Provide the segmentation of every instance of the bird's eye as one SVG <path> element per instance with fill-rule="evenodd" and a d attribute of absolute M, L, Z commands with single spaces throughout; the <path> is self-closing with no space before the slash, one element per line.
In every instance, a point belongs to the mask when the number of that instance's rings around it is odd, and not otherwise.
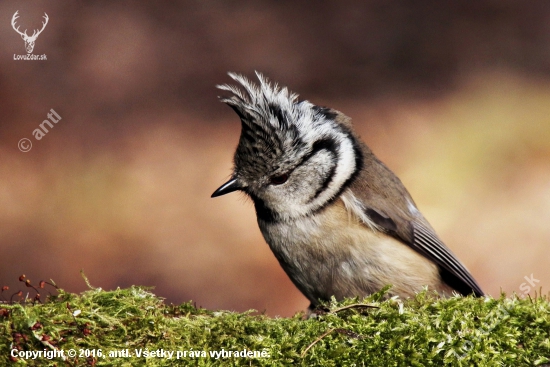
<path fill-rule="evenodd" d="M 289 176 L 290 175 L 286 173 L 281 175 L 271 177 L 270 182 L 274 185 L 279 185 L 283 184 L 288 180 Z"/>

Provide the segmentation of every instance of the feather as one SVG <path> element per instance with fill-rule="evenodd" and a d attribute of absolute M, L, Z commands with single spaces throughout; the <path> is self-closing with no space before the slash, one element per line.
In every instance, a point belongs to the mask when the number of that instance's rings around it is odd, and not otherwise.
<path fill-rule="evenodd" d="M 474 293 L 477 297 L 485 294 L 473 277 L 451 251 L 438 237 L 427 221 L 416 207 L 407 190 L 395 174 L 379 161 L 365 144 L 361 143 L 366 169 L 362 170 L 358 178 L 349 186 L 355 198 L 360 201 L 365 215 L 386 233 L 401 241 L 432 261 L 439 267 L 442 280 L 458 292 L 464 295 L 468 295 Z M 369 222 L 364 224 L 371 226 Z"/>

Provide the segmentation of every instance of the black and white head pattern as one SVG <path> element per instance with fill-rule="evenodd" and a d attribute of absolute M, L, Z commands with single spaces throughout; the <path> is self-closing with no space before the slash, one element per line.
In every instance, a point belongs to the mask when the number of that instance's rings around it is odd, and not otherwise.
<path fill-rule="evenodd" d="M 242 124 L 241 136 L 234 158 L 234 174 L 243 190 L 253 198 L 259 218 L 265 220 L 288 220 L 306 215 L 323 207 L 340 194 L 361 168 L 361 154 L 358 146 L 348 127 L 336 120 L 339 112 L 326 108 L 317 106 L 305 100 L 299 101 L 298 96 L 287 89 L 270 83 L 262 74 L 256 73 L 260 84 L 255 84 L 243 76 L 229 72 L 230 77 L 237 82 L 240 86 L 222 85 L 217 88 L 230 92 L 231 96 L 221 98 L 221 101 L 229 105 L 240 117 Z"/>

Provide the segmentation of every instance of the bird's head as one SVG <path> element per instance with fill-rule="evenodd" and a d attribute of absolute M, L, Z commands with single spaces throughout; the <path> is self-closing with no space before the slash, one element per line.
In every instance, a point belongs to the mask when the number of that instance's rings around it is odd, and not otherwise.
<path fill-rule="evenodd" d="M 322 207 L 332 200 L 359 169 L 361 157 L 358 146 L 351 132 L 351 124 L 348 117 L 333 109 L 317 106 L 305 100 L 299 101 L 298 96 L 287 89 L 270 83 L 262 74 L 256 73 L 260 84 L 255 84 L 243 76 L 231 73 L 230 77 L 237 82 L 240 86 L 226 85 L 217 86 L 220 90 L 229 91 L 232 95 L 220 99 L 229 106 L 240 116 L 242 127 L 240 138 L 234 157 L 234 171 L 231 179 L 214 192 L 213 198 L 237 190 L 245 191 L 253 200 L 260 219 L 271 220 L 290 219 L 305 215 Z"/>

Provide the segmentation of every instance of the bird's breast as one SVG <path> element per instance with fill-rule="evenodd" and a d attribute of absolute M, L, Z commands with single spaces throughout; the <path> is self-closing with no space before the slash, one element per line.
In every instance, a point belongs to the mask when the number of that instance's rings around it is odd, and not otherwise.
<path fill-rule="evenodd" d="M 291 221 L 269 222 L 257 220 L 264 237 L 283 268 L 297 287 L 315 305 L 319 299 L 329 300 L 331 296 L 341 299 L 345 297 L 361 297 L 376 292 L 386 285 L 393 284 L 392 293 L 402 296 L 411 296 L 425 285 L 437 287 L 440 282 L 437 266 L 400 241 L 384 233 L 374 230 L 365 224 L 355 215 L 347 209 L 342 200 L 338 199 L 322 210 L 314 214 Z"/>

